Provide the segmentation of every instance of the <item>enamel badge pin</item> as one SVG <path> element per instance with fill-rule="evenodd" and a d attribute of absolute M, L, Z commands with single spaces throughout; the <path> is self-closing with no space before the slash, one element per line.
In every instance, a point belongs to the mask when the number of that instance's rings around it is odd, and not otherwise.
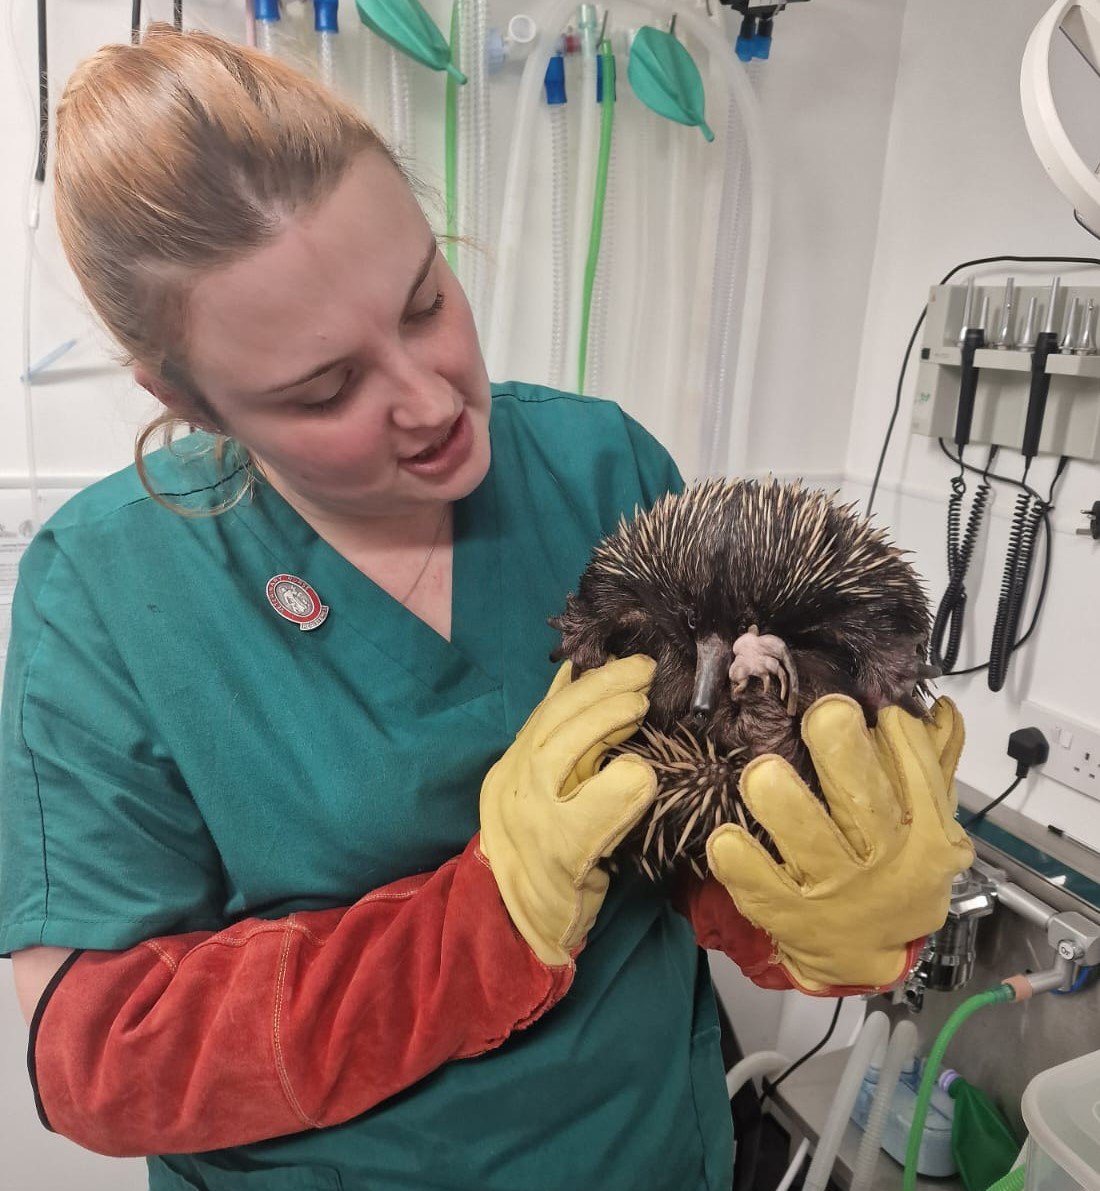
<path fill-rule="evenodd" d="M 270 579 L 267 585 L 266 592 L 269 603 L 280 616 L 298 625 L 302 631 L 315 629 L 325 621 L 330 608 L 322 604 L 315 590 L 301 578 L 287 574 L 278 574 Z"/>

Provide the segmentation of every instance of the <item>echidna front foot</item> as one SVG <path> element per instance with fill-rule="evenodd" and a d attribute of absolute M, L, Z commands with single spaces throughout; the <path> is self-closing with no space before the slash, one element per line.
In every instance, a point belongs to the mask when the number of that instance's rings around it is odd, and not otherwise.
<path fill-rule="evenodd" d="M 785 699 L 787 714 L 793 717 L 797 711 L 799 688 L 797 670 L 789 650 L 781 638 L 770 634 L 760 635 L 757 625 L 753 625 L 735 641 L 733 647 L 733 662 L 730 668 L 731 693 L 735 698 L 744 692 L 751 678 L 758 677 L 763 681 L 766 692 L 770 690 L 770 676 L 775 675 L 778 680 L 781 698 Z"/>

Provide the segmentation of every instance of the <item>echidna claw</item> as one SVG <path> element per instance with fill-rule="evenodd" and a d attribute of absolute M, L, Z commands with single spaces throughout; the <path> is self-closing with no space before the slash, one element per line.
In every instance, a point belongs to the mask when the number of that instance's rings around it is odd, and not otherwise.
<path fill-rule="evenodd" d="M 752 678 L 757 677 L 762 680 L 765 695 L 771 693 L 771 674 L 777 676 L 780 696 L 785 702 L 787 714 L 793 717 L 797 712 L 799 690 L 797 672 L 792 655 L 783 640 L 771 634 L 760 635 L 757 625 L 752 625 L 733 644 L 733 662 L 730 668 L 731 693 L 735 698 L 743 692 Z"/>

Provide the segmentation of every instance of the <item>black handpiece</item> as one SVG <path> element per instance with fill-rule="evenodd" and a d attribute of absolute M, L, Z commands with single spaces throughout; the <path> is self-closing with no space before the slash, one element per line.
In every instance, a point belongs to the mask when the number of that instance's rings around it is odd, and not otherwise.
<path fill-rule="evenodd" d="M 1030 463 L 1038 452 L 1051 378 L 1046 369 L 1048 357 L 1052 354 L 1059 354 L 1058 336 L 1054 329 L 1055 309 L 1060 279 L 1055 278 L 1051 289 L 1045 328 L 1038 334 L 1031 358 L 1031 377 L 1022 448 L 1026 463 Z"/>
<path fill-rule="evenodd" d="M 954 441 L 960 453 L 969 442 L 980 370 L 974 365 L 975 352 L 984 346 L 984 327 L 965 329 L 961 351 L 961 362 L 962 366 Z"/>

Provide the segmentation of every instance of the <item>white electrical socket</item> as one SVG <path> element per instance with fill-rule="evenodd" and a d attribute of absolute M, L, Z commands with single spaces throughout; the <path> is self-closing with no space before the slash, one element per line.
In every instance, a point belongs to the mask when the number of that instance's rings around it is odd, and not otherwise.
<path fill-rule="evenodd" d="M 1033 725 L 1041 730 L 1047 739 L 1049 747 L 1048 761 L 1035 769 L 1045 776 L 1093 798 L 1100 799 L 1100 730 L 1033 703 L 1024 702 L 1021 727 Z"/>

